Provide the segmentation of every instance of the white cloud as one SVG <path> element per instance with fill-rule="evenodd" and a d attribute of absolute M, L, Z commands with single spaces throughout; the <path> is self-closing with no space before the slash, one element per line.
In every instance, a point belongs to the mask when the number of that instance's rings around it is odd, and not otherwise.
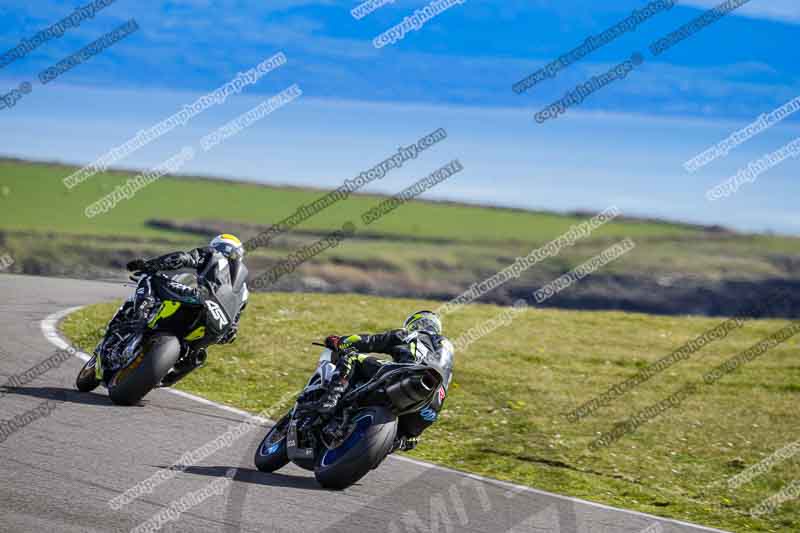
<path fill-rule="evenodd" d="M 751 2 L 739 8 L 735 13 L 752 18 L 759 18 L 777 20 L 796 24 L 800 24 L 800 2 L 797 0 L 752 0 Z M 712 8 L 720 4 L 722 0 L 681 0 L 681 4 L 705 9 Z"/>

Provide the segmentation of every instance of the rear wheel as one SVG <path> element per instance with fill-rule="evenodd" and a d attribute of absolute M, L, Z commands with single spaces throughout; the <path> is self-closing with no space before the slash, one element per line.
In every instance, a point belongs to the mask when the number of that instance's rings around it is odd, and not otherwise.
<path fill-rule="evenodd" d="M 370 407 L 361 411 L 354 417 L 355 429 L 342 445 L 334 449 L 324 448 L 318 455 L 315 467 L 315 477 L 322 487 L 338 490 L 344 489 L 352 485 L 381 463 L 392 449 L 397 430 L 397 419 L 389 410 L 382 407 Z"/>
<path fill-rule="evenodd" d="M 99 386 L 100 382 L 96 377 L 95 365 L 96 363 L 96 356 L 92 356 L 83 366 L 76 379 L 76 388 L 81 392 L 90 392 Z"/>
<path fill-rule="evenodd" d="M 137 403 L 148 393 L 159 384 L 161 380 L 174 365 L 177 361 L 181 352 L 180 342 L 176 337 L 168 335 L 155 335 L 144 340 L 136 357 L 125 367 L 117 371 L 108 383 L 109 396 L 112 402 L 119 405 L 133 405 Z"/>
<path fill-rule="evenodd" d="M 291 418 L 290 414 L 287 414 L 271 428 L 260 444 L 255 454 L 255 464 L 259 471 L 271 473 L 281 468 L 290 462 L 287 453 L 286 440 L 287 432 Z"/>

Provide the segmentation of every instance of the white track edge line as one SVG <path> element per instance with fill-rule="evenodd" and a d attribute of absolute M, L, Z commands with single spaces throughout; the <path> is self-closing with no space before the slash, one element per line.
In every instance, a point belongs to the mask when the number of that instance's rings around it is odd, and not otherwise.
<path fill-rule="evenodd" d="M 445 467 L 399 455 L 391 455 L 389 459 L 410 463 L 430 469 L 446 472 L 507 488 L 515 492 L 526 492 L 580 504 L 600 509 L 613 511 L 640 517 L 659 522 L 680 525 L 717 533 L 730 533 L 722 530 L 674 519 L 660 517 L 637 511 L 627 510 L 568 496 L 553 493 L 501 480 L 494 479 Z M 51 314 L 41 320 L 40 327 L 45 338 L 59 349 L 67 349 L 70 345 L 59 333 L 57 326 L 60 321 L 70 314 L 87 306 L 74 306 Z M 195 395 L 171 388 L 161 388 L 160 390 L 206 405 L 210 406 L 259 422 L 273 423 L 275 422 L 252 414 L 246 411 L 215 402 Z M 86 362 L 92 357 L 83 352 L 76 351 L 75 356 Z"/>

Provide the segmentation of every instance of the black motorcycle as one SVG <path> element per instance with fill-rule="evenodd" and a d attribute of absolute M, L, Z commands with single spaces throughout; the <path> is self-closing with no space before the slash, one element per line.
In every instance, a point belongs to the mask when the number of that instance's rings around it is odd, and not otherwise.
<path fill-rule="evenodd" d="M 221 294 L 214 294 L 208 286 L 211 297 L 201 304 L 188 304 L 169 299 L 169 283 L 174 282 L 197 286 L 197 275 L 179 274 L 171 278 L 159 273 L 143 273 L 134 279 L 137 283 L 136 291 L 120 308 L 110 323 L 104 337 L 77 376 L 76 388 L 87 393 L 102 384 L 108 389 L 110 400 L 117 405 L 134 405 L 153 389 L 162 386 L 169 386 L 205 362 L 205 348 L 225 335 L 233 325 L 247 297 L 247 290 L 244 281 L 248 273 L 242 265 L 231 287 L 224 288 Z"/>
<path fill-rule="evenodd" d="M 323 351 L 317 368 L 291 411 L 276 423 L 265 436 L 255 453 L 255 465 L 261 472 L 273 472 L 291 462 L 304 469 L 314 471 L 315 478 L 324 488 L 343 489 L 355 483 L 382 462 L 399 444 L 397 432 L 398 416 L 421 411 L 429 404 L 440 387 L 449 385 L 453 361 L 453 354 L 448 344 L 436 352 L 428 352 L 424 359 L 414 364 L 386 362 L 368 381 L 352 379 L 333 413 L 321 414 L 319 409 L 335 368 L 330 350 Z"/>

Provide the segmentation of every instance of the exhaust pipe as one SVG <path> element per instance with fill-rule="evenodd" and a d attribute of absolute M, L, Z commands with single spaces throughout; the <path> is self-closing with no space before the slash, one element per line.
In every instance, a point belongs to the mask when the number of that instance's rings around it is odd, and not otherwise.
<path fill-rule="evenodd" d="M 434 390 L 439 386 L 439 381 L 430 372 L 424 374 L 407 377 L 391 385 L 386 388 L 386 393 L 395 408 L 399 411 L 405 410 L 429 398 Z"/>

